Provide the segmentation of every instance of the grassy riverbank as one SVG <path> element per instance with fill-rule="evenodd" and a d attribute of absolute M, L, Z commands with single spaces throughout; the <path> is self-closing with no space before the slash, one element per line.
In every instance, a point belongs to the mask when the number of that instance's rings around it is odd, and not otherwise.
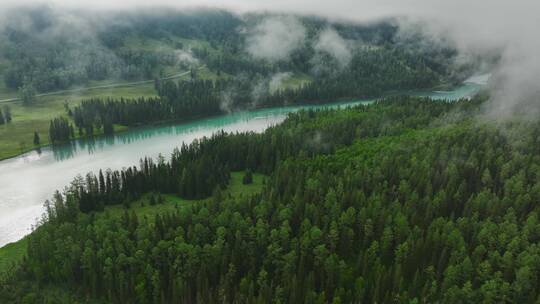
<path fill-rule="evenodd" d="M 136 85 L 123 87 L 101 88 L 78 92 L 68 92 L 45 96 L 37 98 L 36 103 L 29 106 L 23 105 L 21 101 L 1 103 L 0 106 L 5 104 L 10 106 L 13 118 L 12 122 L 8 124 L 0 125 L 0 160 L 10 158 L 50 144 L 48 136 L 48 132 L 50 120 L 59 116 L 66 115 L 64 104 L 66 101 L 72 106 L 79 104 L 83 100 L 93 98 L 118 98 L 122 97 L 126 98 L 151 97 L 157 96 L 153 83 L 145 83 Z M 202 68 L 198 73 L 198 77 L 205 79 L 215 79 L 216 75 L 206 68 Z M 34 132 L 38 132 L 40 139 L 40 146 L 33 145 Z M 116 125 L 115 131 L 124 131 L 128 127 Z M 188 74 L 177 79 L 189 78 Z"/>
<path fill-rule="evenodd" d="M 153 84 L 145 84 L 139 86 L 120 88 L 94 90 L 86 92 L 82 92 L 80 95 L 64 94 L 40 97 L 36 103 L 30 106 L 24 106 L 20 101 L 9 103 L 13 117 L 13 121 L 8 124 L 0 125 L 0 160 L 16 156 L 29 151 L 35 148 L 33 141 L 34 131 L 39 133 L 41 146 L 49 145 L 48 132 L 50 120 L 54 118 L 65 114 L 64 103 L 67 101 L 71 105 L 79 104 L 82 100 L 94 97 L 121 97 L 132 98 L 144 96 L 147 97 L 156 95 Z M 122 129 L 117 125 L 117 131 Z"/>
<path fill-rule="evenodd" d="M 186 200 L 174 195 L 163 195 L 164 204 L 150 205 L 149 200 L 150 195 L 148 194 L 137 201 L 130 203 L 130 210 L 134 210 L 139 217 L 145 216 L 150 217 L 167 212 L 173 211 L 179 207 L 191 206 L 191 204 L 201 202 L 198 200 Z M 263 185 L 264 175 L 258 174 L 253 174 L 253 183 L 245 186 L 242 182 L 244 172 L 232 172 L 229 185 L 224 193 L 227 196 L 237 197 L 251 195 L 261 191 Z M 21 261 L 26 253 L 27 243 L 27 237 L 16 242 L 8 244 L 0 248 L 0 277 L 14 266 L 13 265 Z M 96 214 L 99 216 L 120 216 L 124 214 L 125 208 L 121 205 L 114 205 L 106 208 L 105 212 Z"/>
<path fill-rule="evenodd" d="M 123 87 L 93 89 L 88 91 L 83 91 L 76 93 L 70 92 L 40 97 L 32 106 L 25 106 L 19 101 L 4 103 L 0 105 L 6 104 L 10 106 L 13 118 L 12 122 L 8 124 L 0 125 L 0 160 L 11 158 L 33 150 L 39 147 L 43 147 L 49 145 L 48 131 L 50 122 L 53 118 L 66 115 L 64 105 L 66 101 L 72 106 L 79 104 L 83 100 L 93 98 L 121 98 L 155 97 L 156 93 L 153 83 L 145 83 L 138 85 Z M 295 88 L 312 80 L 305 75 L 294 75 L 283 82 L 282 87 Z M 218 76 L 207 68 L 203 67 L 197 72 L 198 78 L 216 80 Z M 33 145 L 34 132 L 38 132 L 40 139 L 40 146 Z M 115 125 L 115 132 L 119 132 L 127 130 L 125 126 Z M 184 79 L 190 75 L 187 75 L 177 79 Z M 222 72 L 221 77 L 225 77 Z"/>

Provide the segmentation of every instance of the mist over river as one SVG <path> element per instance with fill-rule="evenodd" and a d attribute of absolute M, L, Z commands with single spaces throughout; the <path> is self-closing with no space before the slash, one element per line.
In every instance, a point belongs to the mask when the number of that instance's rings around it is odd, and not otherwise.
<path fill-rule="evenodd" d="M 79 174 L 84 176 L 88 172 L 96 172 L 110 168 L 114 170 L 139 164 L 139 160 L 146 156 L 156 158 L 160 153 L 167 158 L 174 148 L 180 146 L 183 142 L 187 144 L 197 138 L 209 136 L 220 130 L 228 132 L 243 132 L 247 131 L 262 132 L 268 127 L 282 122 L 289 113 L 305 109 L 314 109 L 343 107 L 372 102 L 372 100 L 358 100 L 329 104 L 281 107 L 234 113 L 215 117 L 195 120 L 190 122 L 155 126 L 134 129 L 111 137 L 101 137 L 78 140 L 63 146 L 42 148 L 40 153 L 33 151 L 12 159 L 0 161 L 0 247 L 17 240 L 29 233 L 43 212 L 43 202 L 52 196 L 54 190 L 61 190 L 66 186 Z M 469 79 L 459 86 L 450 91 L 415 92 L 411 95 L 430 97 L 437 99 L 455 100 L 472 96 L 485 86 L 489 76 L 479 75 Z"/>

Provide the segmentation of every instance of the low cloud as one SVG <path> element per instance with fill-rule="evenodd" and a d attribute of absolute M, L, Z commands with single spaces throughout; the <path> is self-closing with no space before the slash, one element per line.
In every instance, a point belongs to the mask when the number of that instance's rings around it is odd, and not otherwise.
<path fill-rule="evenodd" d="M 177 64 L 182 65 L 189 66 L 198 65 L 199 62 L 197 58 L 196 59 L 191 51 L 192 50 L 183 50 L 179 49 L 174 51 L 174 56 L 175 54 Z"/>
<path fill-rule="evenodd" d="M 321 31 L 314 46 L 315 51 L 324 52 L 330 55 L 337 60 L 341 67 L 348 65 L 352 57 L 352 54 L 348 42 L 341 37 L 337 31 L 330 27 L 329 27 Z"/>
<path fill-rule="evenodd" d="M 36 59 L 39 63 L 46 62 L 51 69 L 50 73 L 42 70 L 38 73 L 32 73 L 32 68 L 23 70 L 28 74 L 32 74 L 31 78 L 45 85 L 39 90 L 48 90 L 47 84 L 53 79 L 67 86 L 73 84 L 77 85 L 85 81 L 88 75 L 88 70 L 92 69 L 111 78 L 119 76 L 122 62 L 109 48 L 103 45 L 97 35 L 99 24 L 98 20 L 86 15 L 63 9 L 57 6 L 42 5 L 19 7 L 4 7 L 0 5 L 0 42 L 3 50 L 15 49 L 23 51 L 17 55 Z M 45 58 L 39 57 L 47 53 L 57 52 L 61 54 L 62 62 L 53 61 L 48 63 Z M 78 79 L 70 84 L 70 79 Z M 13 70 L 21 66 L 12 66 Z M 6 56 L 13 55 L 8 52 Z"/>
<path fill-rule="evenodd" d="M 292 73 L 290 72 L 281 72 L 273 75 L 271 77 L 268 84 L 270 93 L 274 93 L 283 87 L 283 82 L 292 77 Z"/>
<path fill-rule="evenodd" d="M 256 108 L 261 105 L 261 100 L 277 92 L 278 90 L 283 89 L 284 82 L 291 77 L 292 77 L 292 73 L 288 72 L 280 72 L 272 75 L 268 77 L 264 77 L 257 80 L 251 89 L 251 93 L 250 95 L 251 99 L 250 106 L 252 108 Z"/>
<path fill-rule="evenodd" d="M 302 46 L 305 40 L 306 30 L 302 23 L 296 18 L 292 16 L 273 16 L 266 17 L 251 30 L 248 31 L 247 44 L 247 52 L 256 59 L 264 59 L 272 62 L 287 59 L 292 52 Z"/>
<path fill-rule="evenodd" d="M 234 95 L 235 95 L 231 88 L 226 90 L 220 93 L 220 108 L 223 112 L 228 113 L 232 113 L 234 109 Z"/>

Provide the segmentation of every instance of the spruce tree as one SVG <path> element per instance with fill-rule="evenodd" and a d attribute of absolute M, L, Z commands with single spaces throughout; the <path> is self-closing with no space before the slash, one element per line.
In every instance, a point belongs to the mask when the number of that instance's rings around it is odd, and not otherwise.
<path fill-rule="evenodd" d="M 251 184 L 253 183 L 253 179 L 252 172 L 250 169 L 247 169 L 243 178 L 243 184 L 248 185 L 246 184 Z"/>
<path fill-rule="evenodd" d="M 12 120 L 11 110 L 9 106 L 8 105 L 4 105 L 3 108 L 3 114 L 6 123 L 10 123 Z M 2 112 L 1 110 L 0 112 Z"/>
<path fill-rule="evenodd" d="M 33 141 L 34 145 L 40 145 L 40 137 L 37 131 L 34 132 L 34 137 Z"/>
<path fill-rule="evenodd" d="M 36 98 L 36 91 L 32 83 L 26 80 L 25 81 L 25 82 L 21 88 L 19 90 L 20 98 L 22 101 L 24 106 L 25 105 L 29 105 L 35 102 Z"/>

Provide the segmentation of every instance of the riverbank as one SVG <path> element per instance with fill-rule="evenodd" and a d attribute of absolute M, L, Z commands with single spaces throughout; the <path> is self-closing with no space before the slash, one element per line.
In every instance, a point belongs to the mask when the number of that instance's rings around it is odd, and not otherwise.
<path fill-rule="evenodd" d="M 188 206 L 194 203 L 204 202 L 206 200 L 185 200 L 173 195 L 163 195 L 165 202 L 164 204 L 151 206 L 149 203 L 149 197 L 145 196 L 131 204 L 130 210 L 134 211 L 139 217 L 152 217 L 156 215 L 168 212 L 173 212 L 178 206 Z M 0 247 L 0 278 L 15 265 L 23 259 L 26 253 L 28 242 L 28 238 L 26 237 L 19 240 Z M 265 176 L 257 173 L 253 174 L 253 183 L 246 185 L 242 183 L 244 172 L 232 172 L 230 181 L 228 186 L 224 193 L 233 197 L 238 197 L 242 195 L 250 195 L 261 191 Z M 119 217 L 123 215 L 125 209 L 122 205 L 108 206 L 105 212 L 97 213 L 98 217 L 106 214 Z"/>
<path fill-rule="evenodd" d="M 153 81 L 144 81 L 142 82 L 132 83 L 128 86 L 122 83 L 109 85 L 101 85 L 92 87 L 92 89 L 76 89 L 50 93 L 46 93 L 42 96 L 31 106 L 24 106 L 21 101 L 13 101 L 5 103 L 1 103 L 0 106 L 9 105 L 12 115 L 12 122 L 8 124 L 0 125 L 0 160 L 4 160 L 16 157 L 35 150 L 37 148 L 33 143 L 34 131 L 39 134 L 41 141 L 39 147 L 44 148 L 50 144 L 48 137 L 48 131 L 51 120 L 57 117 L 66 115 L 64 104 L 67 102 L 71 105 L 77 105 L 83 100 L 94 98 L 118 98 L 122 97 L 126 98 L 153 97 L 157 96 Z M 202 79 L 214 80 L 218 77 L 214 72 L 210 71 L 206 66 L 201 66 L 197 73 L 198 77 Z M 177 80 L 190 75 L 182 72 L 177 75 L 173 75 Z"/>
<path fill-rule="evenodd" d="M 103 90 L 99 92 L 95 91 L 90 95 L 79 95 L 75 96 L 69 95 L 43 97 L 39 102 L 31 106 L 25 106 L 20 102 L 15 102 L 10 104 L 11 111 L 13 119 L 9 124 L 0 125 L 0 159 L 12 158 L 36 149 L 33 143 L 34 131 L 39 134 L 41 142 L 40 147 L 42 148 L 49 145 L 48 133 L 50 122 L 54 118 L 66 115 L 64 106 L 65 100 L 70 100 L 71 103 L 76 104 L 85 99 L 94 98 L 118 97 L 123 96 L 127 98 L 146 97 L 154 97 L 156 94 L 152 84 L 127 88 L 119 88 L 113 91 Z"/>
<path fill-rule="evenodd" d="M 14 153 L 16 154 L 11 155 L 0 150 L 0 161 L 7 160 L 15 158 L 20 157 L 33 152 L 40 153 L 41 149 L 46 148 L 52 146 L 47 137 L 46 142 L 38 145 L 34 145 L 31 147 L 25 148 L 27 147 L 22 147 L 19 153 Z M 124 132 L 130 130 L 128 127 L 120 125 L 114 125 L 114 130 L 115 134 Z M 69 141 L 72 141 L 91 138 L 88 136 L 77 136 L 73 139 Z M 105 136 L 100 129 L 93 137 Z"/>
<path fill-rule="evenodd" d="M 40 146 L 35 146 L 29 142 L 33 136 L 33 131 L 28 131 L 33 128 L 26 127 L 22 130 L 17 130 L 13 131 L 9 128 L 18 129 L 17 127 L 12 128 L 11 125 L 23 124 L 18 121 L 20 117 L 15 116 L 14 122 L 9 125 L 0 126 L 0 135 L 6 134 L 6 136 L 0 136 L 0 161 L 18 157 L 33 151 L 50 146 L 48 138 L 48 124 L 49 120 L 55 117 L 51 114 L 49 119 L 45 121 L 46 125 L 41 125 L 35 128 L 42 140 Z M 297 106 L 314 106 L 324 104 L 328 104 L 341 103 L 355 101 L 365 101 L 389 97 L 399 95 L 414 95 L 420 93 L 433 92 L 442 88 L 448 88 L 450 84 L 441 84 L 435 87 L 424 89 L 401 91 L 389 91 L 378 96 L 344 97 L 326 101 L 322 101 L 310 103 L 302 103 L 291 105 L 280 106 L 278 107 Z M 144 125 L 132 127 L 115 125 L 115 134 L 119 134 L 126 131 L 142 128 L 147 128 L 161 125 L 187 123 L 194 120 L 213 117 L 228 114 L 224 112 L 219 114 L 194 116 L 188 119 L 176 119 L 159 121 Z M 114 96 L 118 96 L 135 97 L 136 94 L 146 97 L 155 95 L 152 88 L 148 88 L 137 93 L 133 92 L 126 96 L 124 92 L 116 92 Z M 277 108 L 272 106 L 260 106 L 249 110 L 253 110 L 269 108 Z M 55 111 L 56 116 L 64 115 L 63 103 L 61 111 Z M 71 141 L 82 139 L 88 139 L 88 136 L 78 136 Z M 97 138 L 104 135 L 98 133 L 93 136 Z M 460 86 L 453 86 L 454 89 Z M 28 137 L 23 140 L 24 136 Z M 10 137 L 13 140 L 9 141 Z M 21 132 L 26 134 L 20 134 Z"/>

